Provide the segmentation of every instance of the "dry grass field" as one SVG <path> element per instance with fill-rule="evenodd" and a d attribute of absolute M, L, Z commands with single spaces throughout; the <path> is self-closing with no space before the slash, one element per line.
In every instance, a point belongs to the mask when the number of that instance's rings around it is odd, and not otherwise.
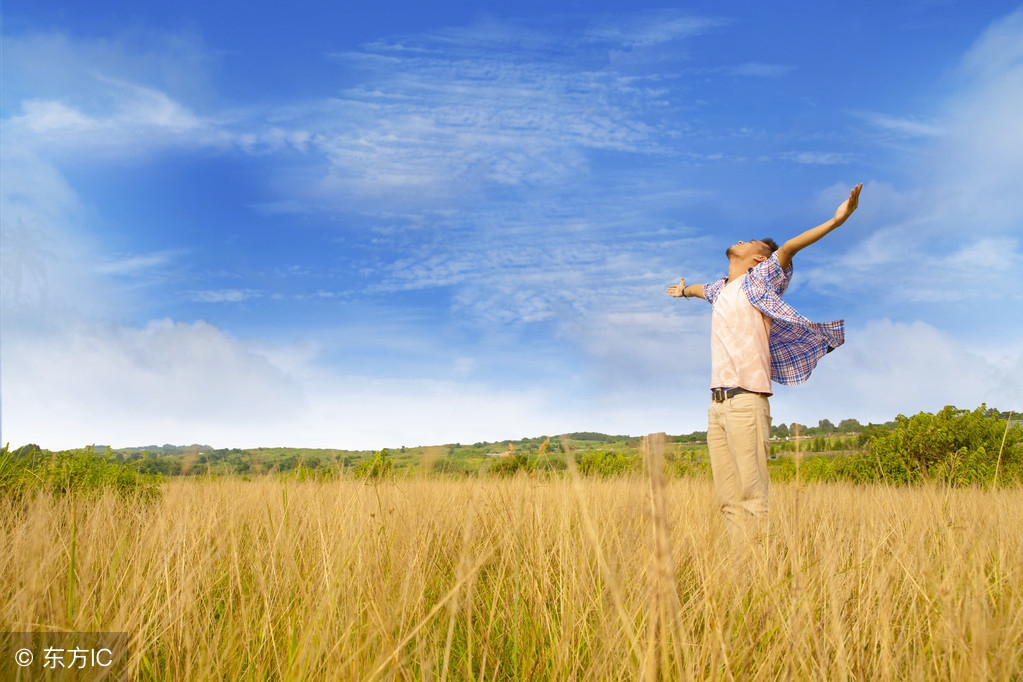
<path fill-rule="evenodd" d="M 392 479 L 387 481 L 177 480 L 166 484 L 156 503 L 131 505 L 111 495 L 73 500 L 42 495 L 0 508 L 0 616 L 6 630 L 122 631 L 129 635 L 128 676 L 148 680 L 633 680 L 638 679 L 1019 680 L 1023 671 L 1023 491 L 774 484 L 769 530 L 744 553 L 732 551 L 708 481 L 643 477 L 597 480 L 568 475 L 549 478 Z"/>

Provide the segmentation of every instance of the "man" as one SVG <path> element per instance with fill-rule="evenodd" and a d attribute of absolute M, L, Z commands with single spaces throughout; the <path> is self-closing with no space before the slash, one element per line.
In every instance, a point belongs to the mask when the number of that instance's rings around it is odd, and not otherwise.
<path fill-rule="evenodd" d="M 844 223 L 857 207 L 862 184 L 853 188 L 832 219 L 785 242 L 779 249 L 772 239 L 741 241 L 726 249 L 729 265 L 728 276 L 712 283 L 687 285 L 683 278 L 665 291 L 675 298 L 702 298 L 713 304 L 711 338 L 711 401 L 708 416 L 708 444 L 716 494 L 726 520 L 733 531 L 743 528 L 747 519 L 764 519 L 768 508 L 768 477 L 766 465 L 771 423 L 768 398 L 772 393 L 771 381 L 791 385 L 806 381 L 820 358 L 844 342 L 844 322 L 812 323 L 781 300 L 792 276 L 794 255 Z"/>

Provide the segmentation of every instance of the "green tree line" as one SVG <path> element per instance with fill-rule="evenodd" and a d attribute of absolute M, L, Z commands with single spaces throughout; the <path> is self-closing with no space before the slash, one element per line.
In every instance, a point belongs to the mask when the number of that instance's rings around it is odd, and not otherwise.
<path fill-rule="evenodd" d="M 639 438 L 585 432 L 554 439 L 545 436 L 493 443 L 459 444 L 360 452 L 279 448 L 215 450 L 204 446 L 190 446 L 177 453 L 165 445 L 161 454 L 139 449 L 117 450 L 100 446 L 52 453 L 32 445 L 0 452 L 0 495 L 21 495 L 34 490 L 47 490 L 59 494 L 114 489 L 125 495 L 152 495 L 167 476 L 276 475 L 300 479 L 326 480 L 343 475 L 373 480 L 429 472 L 433 475 L 556 475 L 567 468 L 570 455 L 581 475 L 607 477 L 633 474 L 643 469 Z M 933 414 L 900 415 L 888 423 L 863 425 L 852 419 L 841 420 L 837 426 L 824 419 L 815 428 L 795 424 L 774 426 L 769 471 L 775 480 L 879 482 L 905 486 L 935 480 L 952 486 L 1023 484 L 1023 420 L 982 405 L 972 411 L 949 406 Z M 666 471 L 675 476 L 709 476 L 705 431 L 668 438 Z"/>

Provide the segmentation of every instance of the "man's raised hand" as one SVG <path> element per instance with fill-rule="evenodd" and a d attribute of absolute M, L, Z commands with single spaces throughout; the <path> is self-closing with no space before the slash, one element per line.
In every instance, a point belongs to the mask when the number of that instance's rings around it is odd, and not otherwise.
<path fill-rule="evenodd" d="M 679 284 L 670 286 L 666 288 L 666 292 L 673 297 L 684 297 L 685 282 L 684 278 L 680 278 Z"/>
<path fill-rule="evenodd" d="M 838 208 L 834 216 L 834 221 L 839 225 L 845 222 L 852 213 L 857 209 L 859 196 L 864 184 L 860 183 L 852 189 L 848 198 Z"/>

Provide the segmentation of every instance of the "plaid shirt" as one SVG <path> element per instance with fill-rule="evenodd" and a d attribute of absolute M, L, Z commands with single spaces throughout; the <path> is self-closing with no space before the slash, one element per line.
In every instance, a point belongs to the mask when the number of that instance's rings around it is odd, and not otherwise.
<path fill-rule="evenodd" d="M 771 380 L 784 385 L 798 384 L 807 380 L 820 358 L 844 342 L 844 321 L 816 323 L 802 316 L 781 299 L 791 279 L 793 269 L 791 264 L 785 270 L 781 266 L 775 253 L 769 259 L 748 270 L 742 286 L 751 304 L 771 320 L 769 343 L 771 358 Z M 704 296 L 710 303 L 714 303 L 726 283 L 726 277 L 704 285 Z"/>

